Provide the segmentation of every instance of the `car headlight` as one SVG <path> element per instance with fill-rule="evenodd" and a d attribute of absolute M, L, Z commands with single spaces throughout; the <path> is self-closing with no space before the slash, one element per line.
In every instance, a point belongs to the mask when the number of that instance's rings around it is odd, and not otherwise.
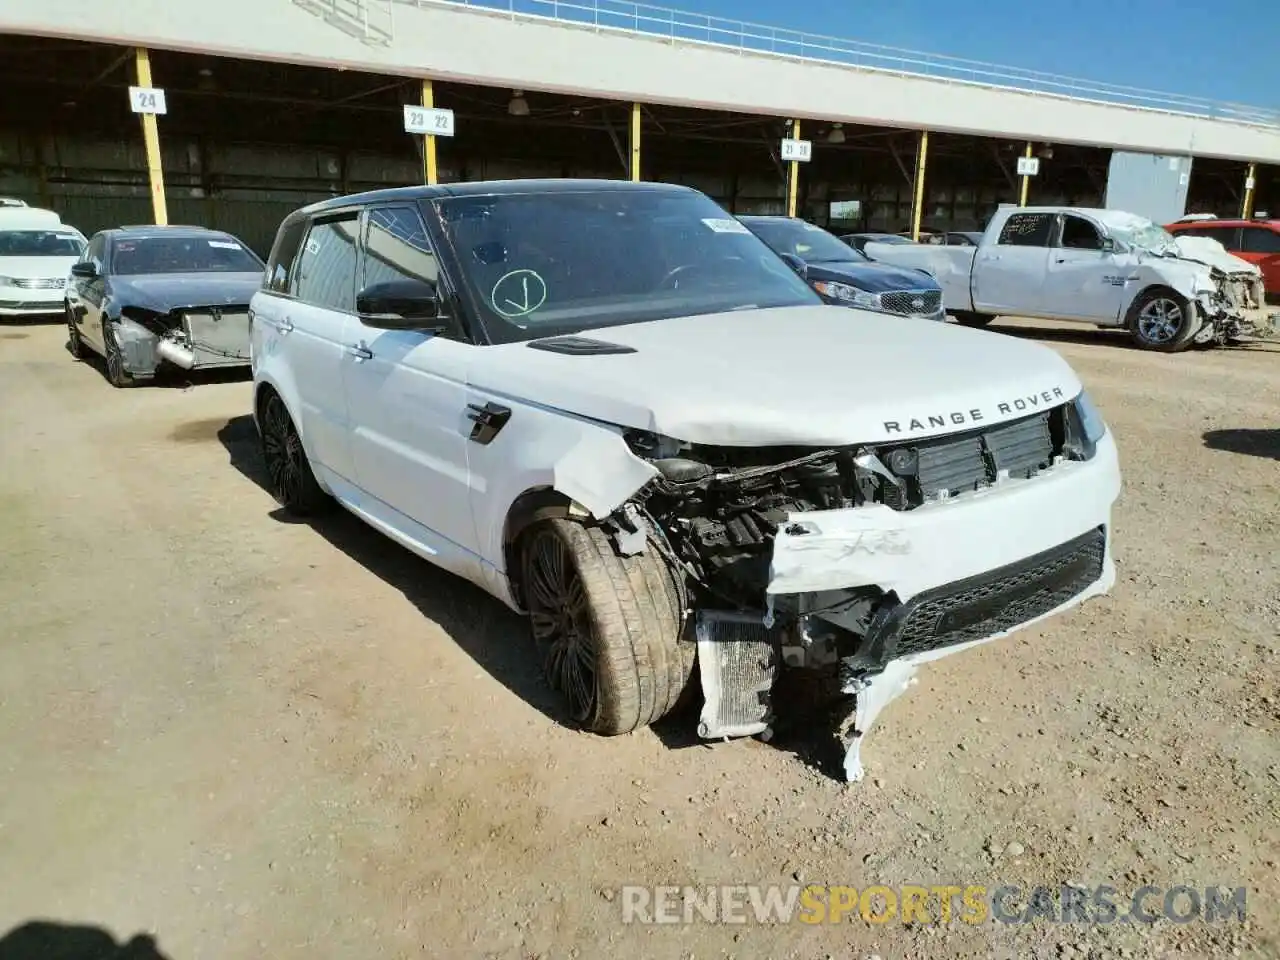
<path fill-rule="evenodd" d="M 1107 426 L 1100 412 L 1084 390 L 1071 402 L 1066 412 L 1066 435 L 1064 445 L 1064 451 L 1070 460 L 1087 460 L 1092 458 L 1096 451 L 1097 444 L 1107 432 Z"/>
<path fill-rule="evenodd" d="M 852 304 L 856 306 L 871 309 L 879 309 L 880 305 L 878 295 L 864 291 L 847 284 L 829 281 L 814 281 L 812 285 L 815 290 L 825 296 Z"/>

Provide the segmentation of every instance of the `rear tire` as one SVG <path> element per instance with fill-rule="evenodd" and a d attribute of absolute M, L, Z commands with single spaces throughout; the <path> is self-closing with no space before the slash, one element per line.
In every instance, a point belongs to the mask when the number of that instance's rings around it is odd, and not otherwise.
<path fill-rule="evenodd" d="M 652 548 L 637 556 L 620 557 L 607 534 L 601 528 L 558 518 L 544 521 L 531 528 L 521 540 L 521 582 L 534 638 L 548 683 L 562 696 L 574 721 L 585 729 L 606 736 L 625 734 L 654 722 L 675 708 L 689 683 L 695 659 L 695 645 L 681 637 L 684 621 L 674 572 L 660 554 Z"/>
<path fill-rule="evenodd" d="M 268 487 L 275 498 L 288 513 L 300 517 L 310 517 L 324 512 L 334 503 L 317 482 L 298 433 L 284 402 L 276 392 L 270 391 L 263 401 L 260 409 L 259 428 L 263 459 L 268 473 Z"/>
<path fill-rule="evenodd" d="M 981 328 L 990 324 L 995 318 L 994 316 L 970 311 L 953 311 L 952 315 L 960 325 L 973 328 Z"/>
<path fill-rule="evenodd" d="M 1166 288 L 1155 288 L 1144 292 L 1132 303 L 1127 319 L 1127 326 L 1136 343 L 1140 348 L 1157 352 L 1179 352 L 1188 348 L 1200 325 L 1193 305 L 1174 291 Z"/>

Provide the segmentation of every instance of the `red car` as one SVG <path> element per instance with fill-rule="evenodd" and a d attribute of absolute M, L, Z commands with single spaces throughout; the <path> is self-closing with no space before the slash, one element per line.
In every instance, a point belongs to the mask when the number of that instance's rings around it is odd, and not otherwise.
<path fill-rule="evenodd" d="M 1178 236 L 1207 237 L 1218 241 L 1232 254 L 1258 266 L 1261 270 L 1268 298 L 1280 297 L 1280 219 L 1219 219 L 1215 217 L 1194 215 L 1168 225 L 1166 229 Z"/>

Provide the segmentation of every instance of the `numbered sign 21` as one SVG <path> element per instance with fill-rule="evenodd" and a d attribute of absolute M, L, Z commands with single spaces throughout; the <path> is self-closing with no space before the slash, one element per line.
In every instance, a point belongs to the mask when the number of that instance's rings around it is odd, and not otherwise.
<path fill-rule="evenodd" d="M 167 108 L 164 89 L 132 86 L 129 89 L 130 102 L 133 112 L 141 114 L 166 114 Z"/>
<path fill-rule="evenodd" d="M 811 141 L 788 138 L 781 141 L 781 159 L 785 162 L 809 162 L 812 158 L 812 145 Z"/>
<path fill-rule="evenodd" d="M 404 105 L 404 128 L 407 133 L 422 135 L 452 137 L 454 133 L 454 112 L 448 109 L 430 108 L 414 105 Z"/>

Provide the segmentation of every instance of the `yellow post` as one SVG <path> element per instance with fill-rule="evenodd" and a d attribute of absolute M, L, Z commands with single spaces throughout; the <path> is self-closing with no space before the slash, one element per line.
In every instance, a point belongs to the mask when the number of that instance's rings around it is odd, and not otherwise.
<path fill-rule="evenodd" d="M 1024 175 L 1021 179 L 1019 203 L 1020 208 L 1028 206 L 1030 176 Z M 1029 159 L 1033 157 L 1033 144 L 1028 142 L 1025 147 L 1024 156 Z"/>
<path fill-rule="evenodd" d="M 154 222 L 159 225 L 168 225 L 167 207 L 158 131 L 157 116 L 152 113 L 140 113 L 143 128 L 144 142 L 150 185 Z M 139 87 L 149 87 L 153 86 L 148 51 L 144 48 L 136 48 L 135 59 L 137 82 Z"/>
<path fill-rule="evenodd" d="M 921 130 L 916 167 L 911 229 L 913 242 L 918 242 L 919 238 L 925 195 L 925 179 L 928 149 L 928 130 Z"/>
<path fill-rule="evenodd" d="M 424 162 L 425 184 L 430 185 L 437 185 L 438 179 L 436 137 L 427 133 L 424 137 L 424 149 L 423 154 Z M 427 109 L 432 109 L 434 105 L 433 85 L 431 79 L 424 79 L 422 83 L 422 106 Z"/>
<path fill-rule="evenodd" d="M 789 163 L 787 203 L 787 217 L 793 217 L 797 216 L 798 190 L 799 162 L 794 160 Z M 793 119 L 792 123 L 791 138 L 799 141 L 801 134 L 800 119 Z"/>
<path fill-rule="evenodd" d="M 632 107 L 630 133 L 630 181 L 635 182 L 641 182 L 641 104 L 633 103 Z"/>
<path fill-rule="evenodd" d="M 1256 163 L 1251 162 L 1248 166 L 1241 212 L 1241 219 L 1250 219 L 1253 214 L 1256 180 Z"/>

